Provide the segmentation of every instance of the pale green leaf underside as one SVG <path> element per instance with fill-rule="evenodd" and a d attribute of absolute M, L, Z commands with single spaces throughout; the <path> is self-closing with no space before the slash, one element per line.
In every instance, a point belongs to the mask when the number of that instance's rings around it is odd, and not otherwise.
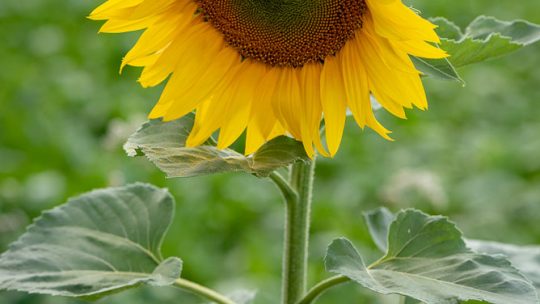
<path fill-rule="evenodd" d="M 507 257 L 511 261 L 512 265 L 520 270 L 533 284 L 540 293 L 540 246 L 519 246 L 495 242 L 476 240 L 466 240 L 467 245 L 476 252 L 491 254 L 501 254 Z"/>
<path fill-rule="evenodd" d="M 70 199 L 66 204 L 43 213 L 16 242 L 11 245 L 9 250 L 0 256 L 0 289 L 5 289 L 64 296 L 93 297 L 145 283 L 156 285 L 171 285 L 180 275 L 182 263 L 178 258 L 162 259 L 160 249 L 165 234 L 172 220 L 174 204 L 173 200 L 167 191 L 144 184 L 135 184 L 124 187 L 98 190 Z"/>
<path fill-rule="evenodd" d="M 497 304 L 525 304 L 538 303 L 536 292 L 533 286 L 503 257 L 478 254 L 472 252 L 466 247 L 459 230 L 445 218 L 429 216 L 415 210 L 407 210 L 398 214 L 390 227 L 388 234 L 388 246 L 386 255 L 368 268 L 359 254 L 347 239 L 336 239 L 329 247 L 326 259 L 326 266 L 328 271 L 344 275 L 366 287 L 383 294 L 400 294 L 414 298 L 429 304 L 442 303 L 456 303 L 460 300 L 481 300 Z"/>
<path fill-rule="evenodd" d="M 297 161 L 305 161 L 309 160 L 301 143 L 291 138 L 283 136 L 273 139 L 264 145 L 252 155 L 246 156 L 231 149 L 220 150 L 210 143 L 197 147 L 186 147 L 185 143 L 192 127 L 194 119 L 192 113 L 174 121 L 164 122 L 157 120 L 150 121 L 142 125 L 128 140 L 124 146 L 125 151 L 132 157 L 141 152 L 153 163 L 169 177 L 186 177 L 227 172 L 245 172 L 261 176 L 267 176 L 276 169 L 287 166 Z"/>

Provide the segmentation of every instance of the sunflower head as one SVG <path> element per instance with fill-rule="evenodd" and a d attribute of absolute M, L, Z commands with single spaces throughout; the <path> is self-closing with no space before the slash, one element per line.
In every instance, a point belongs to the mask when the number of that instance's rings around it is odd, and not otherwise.
<path fill-rule="evenodd" d="M 368 126 L 387 139 L 390 132 L 377 122 L 371 107 L 370 96 L 374 96 L 386 110 L 401 118 L 405 117 L 404 108 L 427 108 L 427 102 L 419 74 L 409 57 L 441 58 L 447 55 L 433 44 L 439 41 L 434 31 L 435 26 L 423 19 L 399 0 L 109 0 L 92 12 L 90 18 L 107 21 L 100 30 L 106 32 L 123 32 L 145 29 L 140 39 L 124 58 L 123 65 L 144 66 L 140 81 L 143 86 L 154 86 L 169 78 L 159 101 L 150 114 L 150 118 L 176 119 L 192 111 L 196 112 L 195 124 L 186 144 L 194 146 L 201 144 L 219 129 L 218 147 L 226 148 L 246 131 L 246 154 L 252 153 L 268 140 L 280 135 L 289 135 L 301 141 L 310 157 L 318 150 L 322 155 L 333 155 L 337 152 L 342 136 L 347 108 L 351 111 L 356 121 L 361 127 Z M 323 119 L 325 124 L 326 146 L 322 143 L 319 131 Z"/>
<path fill-rule="evenodd" d="M 362 18 L 367 9 L 364 1 L 352 0 L 323 0 L 301 1 L 266 0 L 247 1 L 243 0 L 220 1 L 210 0 L 198 0 L 197 2 L 206 20 L 223 35 L 223 39 L 244 58 L 249 58 L 271 66 L 293 67 L 298 68 L 310 62 L 323 62 L 328 55 L 335 55 L 355 33 L 362 25 Z"/>

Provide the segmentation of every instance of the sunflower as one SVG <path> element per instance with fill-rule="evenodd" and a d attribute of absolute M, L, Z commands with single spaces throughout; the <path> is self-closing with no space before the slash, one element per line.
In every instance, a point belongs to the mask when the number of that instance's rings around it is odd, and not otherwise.
<path fill-rule="evenodd" d="M 168 81 L 159 100 L 149 115 L 152 119 L 174 120 L 195 111 L 195 122 L 187 141 L 188 147 L 202 144 L 219 129 L 218 148 L 228 148 L 244 131 L 246 135 L 245 154 L 251 154 L 267 141 L 279 135 L 291 136 L 302 142 L 308 155 L 313 156 L 316 150 L 325 155 L 333 156 L 339 149 L 348 108 L 361 128 L 367 126 L 389 140 L 389 132 L 375 118 L 370 101 L 370 94 L 388 111 L 397 117 L 405 118 L 404 108 L 427 108 L 427 102 L 420 75 L 410 59 L 410 55 L 426 58 L 444 58 L 446 53 L 434 45 L 439 42 L 434 25 L 421 17 L 399 0 L 109 0 L 91 12 L 90 19 L 107 20 L 99 31 L 113 33 L 144 30 L 138 41 L 122 60 L 122 68 L 127 65 L 144 67 L 139 80 L 143 87 L 150 87 Z M 320 129 L 323 119 L 326 133 L 326 148 L 322 143 Z"/>

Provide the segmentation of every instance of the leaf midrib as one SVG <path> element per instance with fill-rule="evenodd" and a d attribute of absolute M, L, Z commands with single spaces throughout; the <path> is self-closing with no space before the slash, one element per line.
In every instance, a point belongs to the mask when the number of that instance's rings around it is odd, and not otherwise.
<path fill-rule="evenodd" d="M 76 230 L 84 233 L 88 235 L 97 234 L 103 237 L 107 238 L 111 238 L 114 240 L 118 240 L 124 243 L 126 243 L 138 249 L 144 253 L 154 261 L 158 266 L 161 261 L 148 249 L 143 247 L 142 245 L 135 242 L 128 238 L 124 238 L 114 234 L 98 230 L 94 230 L 84 227 L 80 227 L 76 226 L 66 225 L 67 226 L 54 227 L 50 230 L 63 230 L 67 229 L 71 231 Z"/>
<path fill-rule="evenodd" d="M 449 285 L 470 290 L 474 292 L 475 291 L 480 291 L 494 296 L 501 297 L 501 294 L 493 293 L 493 292 L 480 289 L 476 289 L 472 287 L 465 285 L 460 285 L 456 283 L 447 281 L 440 280 L 425 276 L 418 275 L 416 274 L 399 271 L 386 269 L 369 268 L 365 268 L 365 270 L 372 279 L 373 275 L 369 272 L 374 271 L 384 271 L 397 273 L 402 274 L 405 276 L 409 276 L 429 281 L 433 281 L 438 283 L 442 285 Z M 502 297 L 506 300 L 511 301 L 515 299 L 505 295 Z M 384 286 L 378 281 L 380 280 L 375 280 L 378 284 Z M 484 300 L 482 299 L 476 299 L 479 300 Z M 472 299 L 467 299 L 470 300 Z"/>
<path fill-rule="evenodd" d="M 59 275 L 75 273 L 76 274 L 86 274 L 84 273 L 90 274 L 104 276 L 102 275 L 109 276 L 128 276 L 136 278 L 146 278 L 150 277 L 153 273 L 136 272 L 121 271 L 117 271 L 91 270 L 80 270 L 75 269 L 71 270 L 48 271 L 44 272 L 29 273 L 22 275 L 18 275 L 12 276 L 19 279 L 29 277 L 33 278 L 45 275 Z"/>

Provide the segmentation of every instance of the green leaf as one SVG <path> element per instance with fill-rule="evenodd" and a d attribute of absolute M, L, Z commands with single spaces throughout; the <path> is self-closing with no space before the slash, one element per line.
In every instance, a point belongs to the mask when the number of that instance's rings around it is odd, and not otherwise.
<path fill-rule="evenodd" d="M 503 254 L 512 264 L 515 267 L 531 281 L 539 293 L 540 291 L 540 246 L 519 246 L 488 241 L 466 239 L 466 246 L 475 252 L 489 254 Z M 386 236 L 391 223 L 395 217 L 393 213 L 386 208 L 380 208 L 363 213 L 364 217 L 371 235 L 376 245 L 382 252 L 386 252 L 387 244 Z"/>
<path fill-rule="evenodd" d="M 457 72 L 455 68 L 448 59 L 430 59 L 415 57 L 411 57 L 416 68 L 421 72 L 428 76 L 444 80 L 448 80 L 460 82 L 461 84 L 465 84 Z M 434 18 L 430 20 L 435 24 L 439 25 L 438 34 L 442 37 L 453 38 L 458 39 L 462 34 L 459 28 L 451 22 L 443 18 Z"/>
<path fill-rule="evenodd" d="M 434 24 L 438 26 L 436 30 L 438 34 L 441 38 L 447 39 L 460 40 L 463 35 L 462 31 L 461 30 L 456 24 L 442 17 L 436 17 L 434 18 L 430 18 L 430 21 Z"/>
<path fill-rule="evenodd" d="M 476 19 L 466 28 L 465 33 L 455 24 L 443 18 L 439 17 L 430 20 L 438 26 L 437 31 L 441 39 L 440 47 L 448 53 L 451 57 L 442 59 L 427 59 L 412 57 L 413 62 L 418 70 L 426 75 L 445 80 L 453 80 L 465 84 L 455 69 L 467 65 L 480 62 L 505 55 L 540 40 L 540 26 L 522 20 L 518 20 L 510 22 L 501 21 L 491 17 L 481 16 Z"/>
<path fill-rule="evenodd" d="M 534 43 L 540 40 L 540 25 L 537 25 L 524 20 L 517 20 L 509 22 L 501 21 L 493 17 L 484 16 L 480 16 L 471 23 L 466 29 L 465 36 L 474 38 L 475 39 L 486 39 L 494 33 L 498 33 L 503 36 L 511 39 L 513 43 L 517 43 L 524 46 Z"/>
<path fill-rule="evenodd" d="M 412 60 L 417 70 L 421 72 L 425 75 L 433 77 L 438 79 L 456 81 L 464 84 L 464 82 L 448 59 L 445 58 L 441 59 L 430 59 L 415 57 L 411 57 Z"/>
<path fill-rule="evenodd" d="M 374 242 L 377 246 L 382 252 L 386 252 L 388 240 L 387 241 L 388 232 L 390 225 L 396 216 L 389 209 L 382 207 L 377 209 L 365 212 L 363 214 L 371 236 L 372 236 Z"/>
<path fill-rule="evenodd" d="M 519 246 L 495 242 L 475 240 L 466 240 L 467 245 L 476 252 L 491 254 L 501 254 L 505 256 L 509 259 L 513 266 L 520 270 L 533 284 L 540 293 L 540 246 Z"/>
<path fill-rule="evenodd" d="M 387 251 L 384 257 L 367 267 L 360 255 L 347 239 L 337 239 L 329 246 L 326 258 L 326 267 L 328 271 L 346 276 L 364 286 L 382 294 L 401 294 L 428 303 L 456 303 L 460 300 L 480 300 L 498 304 L 524 304 L 539 303 L 535 289 L 524 276 L 517 271 L 503 256 L 493 256 L 474 253 L 466 247 L 460 231 L 443 216 L 430 216 L 415 210 L 406 210 L 397 214 L 389 229 Z"/>
<path fill-rule="evenodd" d="M 447 40 L 443 39 L 440 46 L 452 56 L 448 60 L 457 68 L 468 65 L 481 62 L 489 59 L 501 56 L 520 49 L 522 46 L 516 43 L 514 43 L 509 39 L 498 34 L 494 34 L 485 40 L 480 40 L 471 38 L 467 38 L 459 42 L 451 40 Z"/>
<path fill-rule="evenodd" d="M 464 33 L 454 24 L 443 18 L 431 19 L 438 27 L 437 31 L 441 37 L 441 42 L 440 47 L 450 54 L 449 61 L 455 67 L 460 67 L 471 64 L 502 56 L 517 50 L 540 40 L 540 26 L 523 20 L 517 20 L 509 22 L 498 20 L 492 17 L 481 16 L 476 19 L 465 29 Z M 439 65 L 445 65 L 440 61 Z"/>
<path fill-rule="evenodd" d="M 169 122 L 164 122 L 157 120 L 150 121 L 144 124 L 131 136 L 123 147 L 129 156 L 134 156 L 143 154 L 162 171 L 169 177 L 186 177 L 227 172 L 246 172 L 262 177 L 268 176 L 271 172 L 279 168 L 284 167 L 298 161 L 309 161 L 302 144 L 294 139 L 284 136 L 278 137 L 268 142 L 252 155 L 246 156 L 231 149 L 220 150 L 209 142 L 199 147 L 186 147 L 185 143 L 192 127 L 194 119 L 193 115 L 189 114 L 180 119 Z"/>
<path fill-rule="evenodd" d="M 167 191 L 144 184 L 134 184 L 125 187 L 96 190 L 69 200 L 66 204 L 44 212 L 8 250 L 0 256 L 0 289 L 15 290 L 33 293 L 78 297 L 97 297 L 144 283 L 158 286 L 169 285 L 181 275 L 182 261 L 174 257 L 163 260 L 160 251 L 161 244 L 171 222 L 174 212 L 174 200 Z"/>

